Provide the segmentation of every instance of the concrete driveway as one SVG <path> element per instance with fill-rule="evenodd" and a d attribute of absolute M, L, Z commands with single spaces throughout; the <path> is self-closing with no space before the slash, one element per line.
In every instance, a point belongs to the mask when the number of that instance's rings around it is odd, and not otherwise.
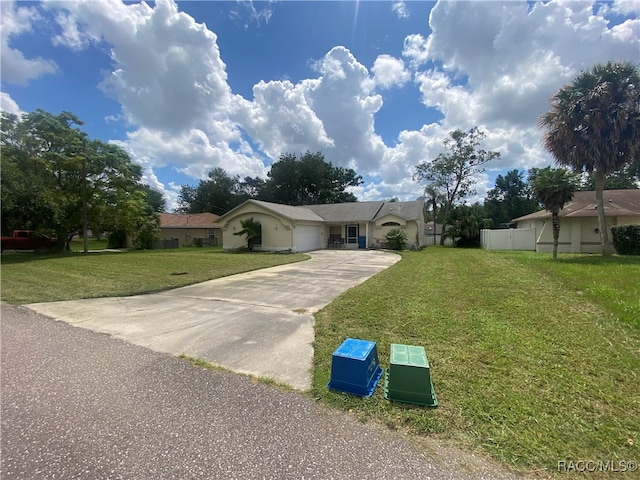
<path fill-rule="evenodd" d="M 401 258 L 390 252 L 358 250 L 320 250 L 309 253 L 311 260 L 274 267 L 213 280 L 155 294 L 30 304 L 26 306 L 34 311 L 77 326 L 108 334 L 156 351 L 192 356 L 239 372 L 270 378 L 302 390 L 310 388 L 314 338 L 313 313 L 330 302 L 338 295 L 394 264 Z"/>

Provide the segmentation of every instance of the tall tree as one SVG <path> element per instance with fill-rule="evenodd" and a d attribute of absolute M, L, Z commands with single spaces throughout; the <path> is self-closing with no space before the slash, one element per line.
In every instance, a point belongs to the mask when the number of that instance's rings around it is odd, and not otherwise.
<path fill-rule="evenodd" d="M 125 202 L 136 202 L 136 211 L 140 217 L 144 215 L 148 200 L 142 189 L 140 167 L 132 163 L 126 152 L 119 147 L 96 140 L 92 140 L 78 128 L 83 122 L 69 111 L 56 115 L 41 110 L 37 110 L 19 117 L 3 113 L 1 119 L 2 145 L 2 226 L 4 231 L 14 228 L 29 228 L 54 233 L 61 242 L 60 246 L 68 248 L 70 239 L 83 231 L 83 212 L 87 211 L 87 219 L 92 230 L 101 231 L 120 225 L 126 225 L 129 234 L 135 234 L 135 225 L 139 222 L 126 222 L 132 215 L 132 209 L 122 208 Z M 83 188 L 86 194 L 83 202 Z"/>
<path fill-rule="evenodd" d="M 435 185 L 431 184 L 426 187 L 424 191 L 426 202 L 431 211 L 431 216 L 433 223 L 433 244 L 436 245 L 437 233 L 438 230 L 437 227 L 439 216 L 438 218 L 439 207 L 445 200 L 445 196 L 441 190 Z M 445 223 L 444 219 L 442 223 Z"/>
<path fill-rule="evenodd" d="M 514 169 L 504 176 L 500 175 L 496 178 L 494 189 L 489 190 L 484 203 L 487 215 L 491 218 L 494 226 L 507 223 L 513 219 L 534 212 L 537 208 L 537 203 L 533 196 L 531 189 L 524 177 L 524 172 Z"/>
<path fill-rule="evenodd" d="M 308 151 L 299 158 L 295 154 L 288 153 L 282 154 L 277 162 L 272 164 L 266 183 L 260 190 L 259 197 L 264 200 L 291 205 L 301 205 L 352 202 L 358 201 L 356 196 L 346 190 L 350 187 L 356 187 L 363 182 L 362 177 L 356 174 L 354 170 L 340 167 L 334 167 L 331 162 L 326 162 L 321 152 L 312 153 Z"/>
<path fill-rule="evenodd" d="M 483 150 L 478 147 L 486 135 L 476 127 L 466 132 L 458 129 L 450 133 L 450 138 L 444 139 L 443 144 L 447 152 L 439 154 L 435 159 L 428 162 L 423 162 L 417 165 L 414 178 L 426 187 L 430 186 L 443 192 L 445 198 L 442 207 L 442 214 L 445 219 L 454 205 L 465 198 L 476 193 L 473 187 L 476 182 L 476 175 L 484 171 L 482 166 L 488 162 L 500 156 L 499 152 Z M 441 239 L 441 244 L 444 244 L 444 235 Z"/>
<path fill-rule="evenodd" d="M 576 175 L 572 174 L 567 169 L 551 169 L 551 167 L 547 167 L 542 169 L 532 169 L 530 172 L 530 181 L 535 196 L 545 209 L 552 214 L 553 255 L 553 259 L 557 259 L 558 242 L 560 230 L 560 226 L 559 211 L 572 199 L 577 186 L 578 180 Z"/>
<path fill-rule="evenodd" d="M 218 167 L 211 170 L 208 174 L 208 179 L 200 181 L 197 187 L 193 187 L 188 185 L 182 185 L 179 197 L 179 206 L 178 211 L 185 213 L 203 213 L 208 212 L 220 215 L 225 213 L 239 205 L 248 198 L 241 193 L 240 176 L 231 176 L 223 169 Z"/>
<path fill-rule="evenodd" d="M 640 72 L 637 65 L 631 62 L 609 62 L 605 65 L 597 64 L 589 70 L 581 72 L 571 84 L 560 88 L 550 101 L 550 111 L 540 117 L 539 124 L 544 130 L 543 143 L 559 165 L 571 167 L 577 172 L 585 171 L 594 174 L 602 254 L 607 257 L 612 253 L 604 209 L 603 194 L 607 175 L 620 170 L 640 154 Z"/>
<path fill-rule="evenodd" d="M 620 170 L 614 172 L 606 176 L 605 190 L 620 189 L 636 189 L 640 188 L 640 154 L 631 162 L 627 164 Z M 588 172 L 582 179 L 580 187 L 580 190 L 589 191 L 593 191 L 596 189 L 595 182 L 595 176 L 593 172 Z"/>
<path fill-rule="evenodd" d="M 142 187 L 146 194 L 148 202 L 154 212 L 162 213 L 166 211 L 166 201 L 163 195 L 159 192 L 153 189 L 147 185 L 143 185 Z"/>

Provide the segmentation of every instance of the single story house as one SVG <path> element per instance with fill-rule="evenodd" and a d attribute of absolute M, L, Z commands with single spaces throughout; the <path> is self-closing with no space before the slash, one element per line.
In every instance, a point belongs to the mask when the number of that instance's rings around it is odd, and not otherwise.
<path fill-rule="evenodd" d="M 161 213 L 160 218 L 161 240 L 178 239 L 178 246 L 190 246 L 194 245 L 194 239 L 199 238 L 203 239 L 203 243 L 207 245 L 214 245 L 219 244 L 222 239 L 222 233 L 218 222 L 219 216 L 211 213 L 187 214 Z"/>
<path fill-rule="evenodd" d="M 568 253 L 601 253 L 601 247 L 595 191 L 580 191 L 575 193 L 573 199 L 559 212 L 560 222 L 560 231 L 558 251 Z M 630 189 L 626 190 L 604 190 L 604 209 L 608 228 L 617 225 L 640 224 L 640 189 Z M 514 219 L 518 229 L 531 229 L 535 230 L 537 252 L 551 252 L 553 248 L 551 213 L 543 210 Z"/>
<path fill-rule="evenodd" d="M 242 204 L 223 215 L 218 219 L 222 232 L 223 250 L 232 250 L 246 246 L 246 236 L 233 234 L 242 230 L 241 221 L 252 217 L 261 224 L 261 236 L 254 244 L 254 249 L 268 251 L 279 251 L 288 250 L 298 252 L 329 248 L 383 248 L 386 244 L 385 235 L 395 228 L 401 228 L 406 234 L 409 247 L 417 248 L 425 245 L 424 225 L 425 221 L 424 201 L 400 202 L 361 202 L 298 206 L 292 206 L 255 200 L 248 200 Z"/>

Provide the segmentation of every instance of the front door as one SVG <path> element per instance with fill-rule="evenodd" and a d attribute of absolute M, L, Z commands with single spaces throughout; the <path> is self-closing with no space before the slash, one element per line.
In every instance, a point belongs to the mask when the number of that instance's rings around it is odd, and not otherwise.
<path fill-rule="evenodd" d="M 358 242 L 358 224 L 354 224 L 350 225 L 346 225 L 346 243 L 349 244 L 357 244 Z"/>

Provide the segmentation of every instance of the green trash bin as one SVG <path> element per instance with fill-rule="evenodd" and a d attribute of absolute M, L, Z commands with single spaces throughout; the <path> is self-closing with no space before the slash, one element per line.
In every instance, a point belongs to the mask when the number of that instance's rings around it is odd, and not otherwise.
<path fill-rule="evenodd" d="M 388 400 L 434 407 L 438 405 L 431 378 L 429 364 L 424 347 L 398 344 L 391 344 L 389 369 L 385 372 L 384 397 Z"/>

